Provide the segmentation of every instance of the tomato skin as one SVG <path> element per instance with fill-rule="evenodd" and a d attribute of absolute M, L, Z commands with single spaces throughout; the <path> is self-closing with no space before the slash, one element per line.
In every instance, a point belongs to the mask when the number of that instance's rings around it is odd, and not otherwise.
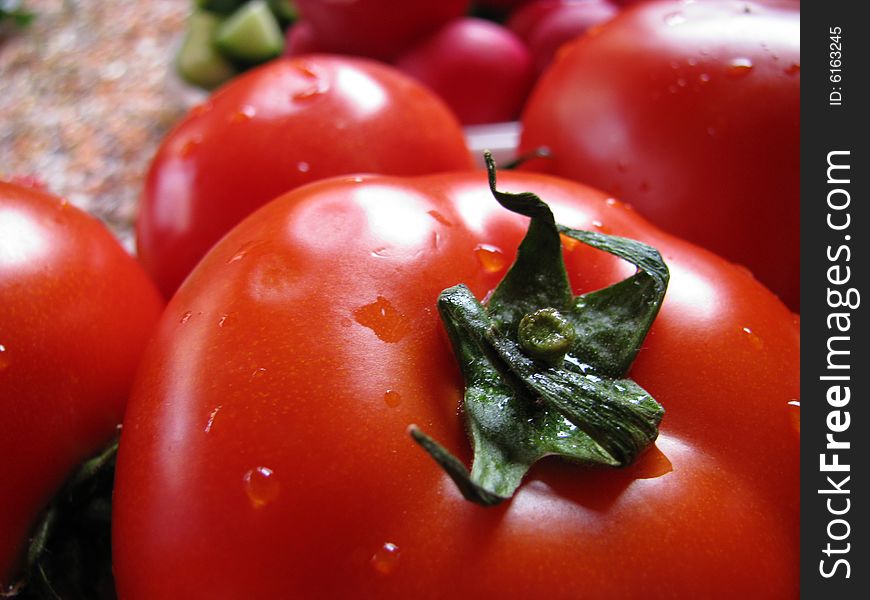
<path fill-rule="evenodd" d="M 445 474 L 409 438 L 405 429 L 414 422 L 466 461 L 470 453 L 457 410 L 462 394 L 461 376 L 434 305 L 440 290 L 463 281 L 479 298 L 495 287 L 510 263 L 528 221 L 497 206 L 480 171 L 411 178 L 364 176 L 323 181 L 298 189 L 265 206 L 232 231 L 204 259 L 172 299 L 145 360 L 125 419 L 117 472 L 114 513 L 114 565 L 121 600 L 199 597 L 445 598 L 452 595 L 574 598 L 586 598 L 673 597 L 796 596 L 798 583 L 798 435 L 788 401 L 799 399 L 799 332 L 791 312 L 743 270 L 654 228 L 623 204 L 582 185 L 536 174 L 501 173 L 498 187 L 510 191 L 533 190 L 552 205 L 559 223 L 637 238 L 659 247 L 671 267 L 671 284 L 662 310 L 633 368 L 633 375 L 667 410 L 658 444 L 627 470 L 585 469 L 555 461 L 535 466 L 511 503 L 487 510 L 464 500 Z M 567 266 L 577 293 L 606 285 L 633 272 L 626 263 L 578 244 L 566 248 Z"/>
<path fill-rule="evenodd" d="M 511 29 L 519 32 L 526 41 L 533 56 L 537 74 L 543 72 L 552 62 L 562 46 L 590 29 L 614 17 L 620 9 L 608 0 L 538 0 L 538 2 L 526 4 L 522 9 L 514 13 L 507 25 Z"/>
<path fill-rule="evenodd" d="M 549 146 L 553 158 L 531 162 L 525 168 L 578 180 L 616 194 L 661 227 L 744 265 L 794 309 L 799 309 L 799 163 L 800 61 L 799 12 L 743 2 L 686 2 L 664 0 L 633 6 L 591 35 L 576 41 L 544 75 L 527 104 L 522 120 L 521 152 L 541 146 Z"/>
<path fill-rule="evenodd" d="M 354 172 L 372 172 L 407 175 L 468 168 L 473 164 L 457 119 L 440 100 L 411 79 L 388 66 L 362 59 L 318 55 L 275 60 L 234 80 L 189 114 L 164 140 L 149 169 L 141 199 L 137 227 L 138 256 L 165 296 L 170 296 L 200 258 L 229 229 L 256 208 L 289 189 L 323 177 Z"/>
<path fill-rule="evenodd" d="M 121 419 L 137 362 L 163 307 L 161 297 L 142 269 L 99 222 L 63 200 L 36 189 L 0 182 L 0 422 L 3 428 L 0 445 L 0 589 L 5 591 L 33 520 L 76 465 L 97 452 L 109 441 Z"/>
<path fill-rule="evenodd" d="M 351 2 L 324 2 L 320 0 L 296 0 L 301 20 L 309 23 L 319 44 L 333 52 L 371 57 L 386 60 L 391 59 L 416 41 L 450 20 L 462 16 L 469 7 L 469 0 L 440 0 L 436 2 L 396 2 L 392 0 L 355 0 Z"/>

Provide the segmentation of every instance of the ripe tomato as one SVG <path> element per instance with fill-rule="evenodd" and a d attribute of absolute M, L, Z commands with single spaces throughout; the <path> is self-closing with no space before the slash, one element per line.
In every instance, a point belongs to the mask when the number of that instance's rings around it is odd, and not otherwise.
<path fill-rule="evenodd" d="M 27 534 L 35 518 L 74 467 L 108 443 L 121 419 L 138 359 L 162 309 L 162 300 L 145 273 L 101 224 L 67 202 L 31 188 L 0 182 L 0 422 L 3 428 L 0 445 L 0 590 L 5 592 Z"/>
<path fill-rule="evenodd" d="M 512 14 L 506 25 L 526 41 L 534 58 L 537 73 L 544 71 L 552 62 L 560 48 L 566 43 L 583 34 L 590 29 L 614 17 L 621 8 L 607 0 L 539 0 L 524 5 Z"/>
<path fill-rule="evenodd" d="M 214 247 L 172 299 L 146 358 L 125 420 L 118 459 L 114 513 L 115 571 L 122 600 L 192 597 L 325 598 L 547 597 L 561 598 L 684 597 L 795 596 L 798 588 L 799 440 L 794 402 L 799 399 L 799 332 L 792 313 L 742 269 L 656 229 L 623 204 L 582 185 L 542 175 L 515 173 L 500 174 L 501 189 L 534 192 L 552 206 L 559 223 L 640 239 L 660 249 L 670 267 L 671 281 L 663 307 L 632 369 L 633 378 L 666 407 L 657 447 L 623 470 L 582 468 L 559 461 L 538 463 L 511 501 L 489 509 L 465 501 L 446 475 L 407 436 L 408 424 L 418 424 L 463 460 L 470 456 L 458 411 L 463 381 L 435 307 L 440 290 L 463 281 L 479 299 L 493 289 L 512 261 L 528 220 L 497 206 L 481 172 L 466 172 L 410 178 L 367 176 L 328 179 L 295 190 L 257 211 Z M 634 272 L 625 262 L 577 243 L 565 243 L 564 255 L 576 294 L 615 282 Z"/>
<path fill-rule="evenodd" d="M 475 124 L 511 121 L 518 118 L 532 83 L 534 73 L 531 54 L 521 39 L 504 26 L 484 19 L 468 17 L 453 20 L 396 58 L 398 68 L 424 83 L 441 97 L 455 113 L 463 124 Z"/>
<path fill-rule="evenodd" d="M 391 67 L 366 60 L 320 55 L 275 60 L 234 80 L 189 114 L 166 138 L 154 158 L 145 182 L 137 225 L 139 256 L 165 296 L 170 296 L 209 247 L 242 218 L 272 198 L 298 185 L 327 176 L 361 171 L 405 175 L 469 168 L 472 164 L 458 120 L 431 92 Z"/>
<path fill-rule="evenodd" d="M 296 0 L 302 22 L 309 23 L 319 46 L 332 52 L 358 55 L 387 60 L 392 58 L 414 42 L 453 18 L 461 17 L 469 7 L 469 0 L 441 0 L 437 2 L 396 2 L 392 0 L 357 0 L 349 1 Z"/>
<path fill-rule="evenodd" d="M 592 35 L 576 41 L 546 73 L 527 104 L 522 120 L 521 152 L 541 146 L 550 147 L 552 158 L 528 162 L 526 168 L 576 179 L 615 194 L 662 227 L 744 265 L 794 309 L 799 309 L 799 208 L 800 12 L 745 2 L 685 2 L 673 0 L 644 3 L 626 11 Z"/>

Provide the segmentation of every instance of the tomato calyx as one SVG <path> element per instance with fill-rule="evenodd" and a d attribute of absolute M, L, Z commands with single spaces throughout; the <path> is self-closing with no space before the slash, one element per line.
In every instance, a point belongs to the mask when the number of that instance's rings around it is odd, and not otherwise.
<path fill-rule="evenodd" d="M 114 597 L 111 564 L 111 505 L 115 463 L 118 447 L 117 437 L 97 455 L 82 463 L 41 515 L 32 532 L 25 558 L 23 578 L 6 594 L 19 599 L 86 599 Z"/>
<path fill-rule="evenodd" d="M 442 291 L 437 304 L 465 380 L 464 415 L 474 454 L 471 470 L 413 424 L 408 432 L 450 476 L 466 499 L 488 507 L 511 498 L 531 466 L 544 456 L 557 455 L 585 464 L 624 467 L 655 442 L 665 409 L 632 379 L 624 378 L 661 307 L 669 279 L 668 269 L 657 250 L 637 241 L 557 225 L 549 206 L 532 193 L 513 194 L 497 191 L 495 164 L 490 155 L 485 155 L 491 192 L 504 208 L 532 218 L 514 263 L 484 307 L 463 283 Z M 629 261 L 638 268 L 634 275 L 606 288 L 575 297 L 571 290 L 562 254 L 561 234 Z"/>

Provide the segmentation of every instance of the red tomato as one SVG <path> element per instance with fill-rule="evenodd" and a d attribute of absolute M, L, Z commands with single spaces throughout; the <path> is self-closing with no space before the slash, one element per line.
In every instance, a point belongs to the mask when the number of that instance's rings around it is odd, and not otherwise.
<path fill-rule="evenodd" d="M 473 164 L 455 116 L 429 91 L 391 67 L 363 59 L 318 55 L 273 61 L 234 80 L 189 114 L 166 138 L 156 154 L 145 183 L 137 225 L 138 249 L 142 262 L 165 295 L 170 296 L 200 258 L 229 229 L 256 208 L 289 189 L 323 177 L 353 172 L 373 172 L 404 175 L 468 168 Z"/>
<path fill-rule="evenodd" d="M 799 13 L 745 2 L 684 2 L 676 0 L 646 3 L 625 12 L 591 35 L 574 43 L 541 79 L 524 112 L 520 152 L 541 146 L 549 146 L 553 158 L 529 162 L 526 168 L 575 179 L 614 193 L 659 225 L 747 267 L 794 309 L 799 308 L 799 172 L 800 60 Z"/>
<path fill-rule="evenodd" d="M 320 46 L 335 52 L 384 59 L 390 59 L 416 41 L 450 20 L 462 16 L 468 8 L 469 0 L 440 0 L 436 2 L 396 2 L 392 0 L 354 0 L 350 1 L 296 0 L 301 20 L 309 23 Z"/>
<path fill-rule="evenodd" d="M 115 571 L 122 600 L 192 597 L 337 598 L 551 597 L 555 598 L 700 597 L 793 597 L 798 593 L 799 443 L 794 402 L 799 399 L 799 330 L 791 312 L 741 268 L 655 229 L 626 206 L 582 185 L 540 175 L 504 172 L 499 187 L 513 192 L 532 190 L 551 205 L 559 223 L 641 239 L 659 248 L 670 265 L 671 283 L 662 309 L 631 373 L 667 410 L 656 447 L 624 470 L 587 469 L 557 461 L 536 464 L 512 501 L 489 509 L 465 501 L 444 472 L 407 436 L 408 424 L 417 424 L 463 459 L 470 455 L 457 409 L 463 393 L 461 376 L 435 307 L 442 289 L 462 281 L 481 299 L 495 286 L 511 262 L 528 221 L 497 206 L 480 171 L 412 178 L 365 176 L 325 180 L 294 191 L 267 205 L 231 232 L 205 258 L 171 301 L 143 366 L 125 421 L 118 461 L 114 511 Z M 565 245 L 567 267 L 576 293 L 607 285 L 634 272 L 615 257 L 574 243 Z"/>
<path fill-rule="evenodd" d="M 319 53 L 324 52 L 324 49 L 318 46 L 318 42 L 310 24 L 305 21 L 296 21 L 287 28 L 285 36 L 284 56 L 295 56 L 304 54 Z"/>
<path fill-rule="evenodd" d="M 403 71 L 421 81 L 443 98 L 464 124 L 477 124 L 517 120 L 531 86 L 534 74 L 531 54 L 521 40 L 507 28 L 487 20 L 471 17 L 454 20 L 397 58 L 396 65 Z"/>
<path fill-rule="evenodd" d="M 162 309 L 162 300 L 145 273 L 100 223 L 66 202 L 36 189 L 0 182 L 0 420 L 3 430 L 0 447 L 0 596 L 10 583 L 16 561 L 35 518 L 75 466 L 98 451 L 111 439 L 122 416 L 135 367 Z"/>
<path fill-rule="evenodd" d="M 585 0 L 581 1 L 561 1 L 544 15 L 540 19 L 529 34 L 527 40 L 538 73 L 543 72 L 552 62 L 563 45 L 584 34 L 590 29 L 611 19 L 619 12 L 619 8 L 607 0 Z"/>
<path fill-rule="evenodd" d="M 543 18 L 563 5 L 572 3 L 575 0 L 534 0 L 524 4 L 512 12 L 506 20 L 505 25 L 527 43 L 532 32 Z"/>

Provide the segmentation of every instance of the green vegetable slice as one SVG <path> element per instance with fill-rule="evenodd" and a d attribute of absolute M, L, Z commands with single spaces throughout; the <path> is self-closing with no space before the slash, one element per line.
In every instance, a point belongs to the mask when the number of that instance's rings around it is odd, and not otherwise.
<path fill-rule="evenodd" d="M 188 19 L 186 35 L 176 59 L 176 70 L 183 79 L 193 85 L 207 89 L 212 89 L 234 77 L 237 72 L 232 63 L 222 56 L 214 45 L 212 41 L 216 31 L 222 20 L 218 15 L 202 10 L 195 10 Z"/>
<path fill-rule="evenodd" d="M 231 59 L 250 64 L 260 63 L 280 55 L 284 46 L 284 35 L 278 21 L 265 0 L 254 0 L 243 5 L 220 24 L 215 33 L 214 41 L 220 51 Z"/>

